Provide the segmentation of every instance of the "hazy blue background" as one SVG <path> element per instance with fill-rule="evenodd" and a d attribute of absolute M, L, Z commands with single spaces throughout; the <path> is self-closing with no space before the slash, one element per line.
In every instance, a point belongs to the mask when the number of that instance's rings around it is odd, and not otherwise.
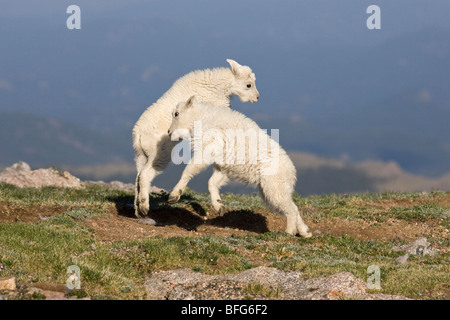
<path fill-rule="evenodd" d="M 46 0 L 40 1 L 0 0 L 0 165 L 6 166 L 23 159 L 33 166 L 90 165 L 121 162 L 132 163 L 131 129 L 142 112 L 165 92 L 177 78 L 192 70 L 226 65 L 227 57 L 250 66 L 256 74 L 261 100 L 255 104 L 242 104 L 236 97 L 231 101 L 234 108 L 252 117 L 264 128 L 280 128 L 280 144 L 290 151 L 308 152 L 324 157 L 342 159 L 350 163 L 370 159 L 395 162 L 407 172 L 435 178 L 450 172 L 450 4 L 449 0 L 343 1 L 268 1 L 264 0 L 218 1 L 76 1 Z M 368 30 L 366 8 L 373 3 L 381 7 L 381 30 Z M 81 30 L 68 30 L 66 9 L 71 3 L 81 7 Z"/>

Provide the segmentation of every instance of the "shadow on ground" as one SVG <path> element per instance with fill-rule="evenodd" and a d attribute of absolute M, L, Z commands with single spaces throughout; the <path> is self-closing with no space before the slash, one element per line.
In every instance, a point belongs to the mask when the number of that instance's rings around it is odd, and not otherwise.
<path fill-rule="evenodd" d="M 183 207 L 177 207 L 167 204 L 168 194 L 158 194 L 152 195 L 150 205 L 151 210 L 149 217 L 157 221 L 159 226 L 165 226 L 174 225 L 188 231 L 197 231 L 198 227 L 206 225 L 222 228 L 229 228 L 245 230 L 251 232 L 261 233 L 268 232 L 267 219 L 262 215 L 249 210 L 230 210 L 220 217 L 211 209 L 202 205 L 189 195 L 183 195 L 179 202 L 183 202 Z M 115 204 L 116 210 L 118 215 L 124 217 L 137 220 L 134 214 L 134 209 L 132 205 L 134 201 L 133 196 L 115 196 L 107 199 Z"/>

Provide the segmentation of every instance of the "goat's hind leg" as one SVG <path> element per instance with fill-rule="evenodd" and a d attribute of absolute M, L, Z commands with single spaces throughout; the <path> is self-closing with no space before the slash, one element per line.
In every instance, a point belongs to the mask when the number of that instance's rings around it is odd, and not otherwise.
<path fill-rule="evenodd" d="M 287 221 L 286 232 L 295 235 L 297 233 L 303 237 L 308 238 L 312 236 L 312 234 L 309 229 L 307 225 L 303 221 L 300 215 L 298 208 L 292 199 L 292 196 L 285 199 L 282 205 L 282 212 L 286 215 Z"/>
<path fill-rule="evenodd" d="M 147 161 L 147 156 L 143 154 L 138 154 L 135 159 L 137 171 L 136 179 L 135 184 L 135 195 L 134 202 L 135 216 L 138 218 L 142 218 L 141 214 L 140 213 L 140 200 L 141 196 L 140 179 L 141 173 Z"/>
<path fill-rule="evenodd" d="M 152 166 L 152 161 L 147 161 L 147 162 L 140 172 L 138 174 L 136 181 L 138 195 L 135 201 L 137 205 L 135 212 L 136 217 L 142 218 L 147 216 L 150 208 L 149 197 L 150 183 L 158 173 Z"/>
<path fill-rule="evenodd" d="M 224 186 L 229 180 L 228 176 L 222 172 L 220 170 L 217 166 L 215 166 L 213 174 L 209 180 L 208 183 L 208 187 L 210 194 L 211 198 L 211 202 L 215 210 L 219 215 L 219 216 L 223 214 L 224 208 L 220 195 L 219 191 L 220 187 Z"/>
<path fill-rule="evenodd" d="M 298 208 L 292 199 L 292 190 L 282 183 L 276 182 L 266 182 L 260 186 L 260 191 L 264 199 L 269 205 L 269 206 L 285 216 L 287 220 L 286 227 L 286 232 L 294 235 L 298 233 L 302 236 L 308 238 L 312 236 L 312 234 L 309 230 L 308 226 L 304 223 L 300 215 Z"/>
<path fill-rule="evenodd" d="M 151 183 L 156 176 L 163 172 L 163 171 L 167 166 L 171 159 L 171 152 L 176 142 L 172 142 L 168 136 L 164 136 L 159 139 L 155 137 L 146 146 L 146 162 L 137 164 L 139 160 L 143 162 L 140 158 L 136 158 L 137 167 L 141 166 L 141 169 L 138 173 L 136 181 L 136 190 L 138 194 L 137 198 L 135 198 L 135 215 L 139 218 L 147 216 L 150 209 L 149 195 Z M 154 141 L 158 141 L 155 145 Z"/>

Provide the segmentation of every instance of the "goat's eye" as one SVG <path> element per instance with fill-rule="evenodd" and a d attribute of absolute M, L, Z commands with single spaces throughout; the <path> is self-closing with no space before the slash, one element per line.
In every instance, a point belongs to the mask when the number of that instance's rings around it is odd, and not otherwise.
<path fill-rule="evenodd" d="M 253 86 L 251 84 L 247 84 L 247 88 L 251 88 Z"/>
<path fill-rule="evenodd" d="M 174 115 L 176 118 L 179 114 L 179 112 L 175 112 Z"/>

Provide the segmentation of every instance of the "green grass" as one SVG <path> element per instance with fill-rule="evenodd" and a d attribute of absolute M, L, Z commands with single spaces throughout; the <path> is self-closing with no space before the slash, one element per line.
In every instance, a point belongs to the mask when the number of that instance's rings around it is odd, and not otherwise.
<path fill-rule="evenodd" d="M 351 195 L 339 194 L 333 194 L 325 196 L 312 196 L 304 198 L 297 195 L 293 197 L 298 206 L 306 208 L 315 208 L 314 212 L 310 213 L 306 210 L 306 214 L 318 219 L 326 217 L 337 217 L 351 220 L 356 219 L 363 219 L 367 221 L 373 221 L 384 222 L 389 218 L 411 221 L 419 221 L 421 222 L 432 219 L 441 219 L 444 226 L 449 227 L 450 208 L 447 206 L 438 205 L 434 203 L 427 203 L 420 205 L 414 205 L 407 207 L 401 205 L 385 210 L 379 208 L 375 206 L 368 205 L 369 201 L 390 200 L 407 200 L 413 203 L 417 200 L 421 199 L 438 198 L 448 196 L 449 192 L 432 192 L 424 194 L 418 193 L 392 193 Z"/>
<path fill-rule="evenodd" d="M 31 206 L 35 205 L 54 206 L 73 206 L 103 209 L 104 205 L 112 204 L 114 199 L 129 195 L 125 192 L 116 190 L 108 190 L 95 185 L 88 186 L 84 189 L 76 189 L 52 187 L 34 188 L 21 188 L 1 182 L 0 183 L 0 191 L 1 189 L 0 200 L 4 203 L 17 206 Z"/>
<path fill-rule="evenodd" d="M 401 295 L 417 299 L 441 299 L 450 286 L 449 253 L 444 253 L 437 256 L 411 257 L 407 265 L 398 265 L 394 260 L 404 253 L 392 251 L 392 246 L 405 243 L 399 240 L 382 241 L 378 240 L 365 241 L 345 236 L 324 235 L 307 239 L 295 237 L 280 231 L 227 237 L 208 235 L 196 237 L 154 237 L 143 240 L 103 242 L 96 239 L 92 230 L 84 226 L 83 222 L 94 217 L 100 218 L 112 206 L 123 204 L 133 198 L 130 194 L 93 187 L 82 190 L 52 188 L 34 189 L 23 189 L 0 183 L 0 202 L 12 207 L 55 206 L 68 207 L 66 211 L 50 219 L 34 223 L 0 223 L 0 262 L 3 267 L 0 276 L 15 276 L 19 285 L 31 285 L 36 282 L 66 283 L 68 266 L 76 265 L 80 268 L 82 289 L 93 299 L 143 299 L 146 295 L 143 285 L 148 274 L 154 271 L 181 268 L 189 268 L 195 271 L 211 274 L 235 273 L 261 265 L 269 266 L 284 270 L 300 270 L 304 278 L 322 277 L 341 272 L 351 272 L 357 277 L 365 281 L 368 277 L 367 268 L 372 265 L 378 265 L 381 271 L 381 289 L 374 292 Z M 399 193 L 315 196 L 305 198 L 295 195 L 295 201 L 307 217 L 318 220 L 333 217 L 349 220 L 362 220 L 382 223 L 389 218 L 415 223 L 432 221 L 441 226 L 448 227 L 449 219 L 449 208 L 432 200 L 445 197 L 450 193 Z M 238 210 L 258 210 L 264 206 L 258 196 L 225 194 L 222 199 L 227 208 Z M 250 283 L 245 290 L 251 294 L 261 294 L 271 298 L 282 298 L 282 292 L 257 283 Z M 209 195 L 196 193 L 189 189 L 177 206 L 182 207 L 191 201 L 203 206 L 209 206 Z M 423 200 L 421 204 L 398 206 L 382 209 L 369 205 L 370 201 L 399 200 Z M 437 236 L 429 241 L 448 249 L 449 241 Z M 152 205 L 158 207 L 171 207 L 160 201 L 159 196 L 152 196 Z"/>
<path fill-rule="evenodd" d="M 7 224 L 0 224 L 0 260 L 4 268 L 1 275 L 14 275 L 20 283 L 46 282 L 51 281 L 64 284 L 67 279 L 66 271 L 68 266 L 77 265 L 81 270 L 83 287 L 90 296 L 110 296 L 120 298 L 142 298 L 145 294 L 142 286 L 146 275 L 152 271 L 185 267 L 208 273 L 241 271 L 251 267 L 228 244 L 219 238 L 211 237 L 190 238 L 174 237 L 168 239 L 156 238 L 141 241 L 104 243 L 95 241 L 89 231 L 75 224 L 67 223 L 72 218 L 63 217 L 46 222 L 42 222 L 35 224 L 13 223 Z M 220 258 L 220 270 L 218 266 Z"/>

